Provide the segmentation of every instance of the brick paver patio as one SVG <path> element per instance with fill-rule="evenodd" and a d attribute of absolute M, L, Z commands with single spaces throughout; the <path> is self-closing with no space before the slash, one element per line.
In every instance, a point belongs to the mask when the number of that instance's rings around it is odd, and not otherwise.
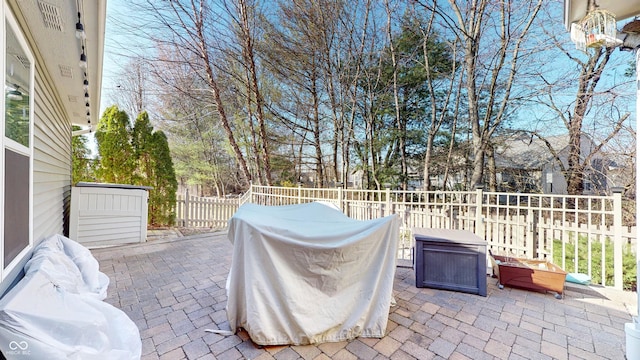
<path fill-rule="evenodd" d="M 397 268 L 393 291 L 398 305 L 390 309 L 387 336 L 381 339 L 359 338 L 348 342 L 328 343 L 312 346 L 279 346 L 257 347 L 244 331 L 227 337 L 204 331 L 207 329 L 229 329 L 225 311 L 226 301 L 225 283 L 231 260 L 232 247 L 224 231 L 172 239 L 163 239 L 140 244 L 92 250 L 102 269 L 111 279 L 107 301 L 127 313 L 140 329 L 143 359 L 464 359 L 625 359 L 625 340 L 624 325 L 636 311 L 636 294 L 604 289 L 572 287 L 560 301 L 552 295 L 507 288 L 498 290 L 495 279 L 488 278 L 488 297 L 448 291 L 416 288 L 413 271 L 408 268 Z"/>

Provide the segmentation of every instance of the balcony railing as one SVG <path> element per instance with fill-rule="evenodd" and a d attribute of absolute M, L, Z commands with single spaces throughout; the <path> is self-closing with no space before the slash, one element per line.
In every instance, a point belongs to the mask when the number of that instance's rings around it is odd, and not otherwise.
<path fill-rule="evenodd" d="M 242 203 L 248 202 L 265 205 L 286 205 L 317 201 L 328 201 L 334 203 L 348 216 L 355 219 L 366 220 L 395 214 L 401 219 L 400 238 L 398 258 L 402 260 L 412 260 L 413 239 L 412 228 L 420 227 L 468 230 L 487 240 L 488 246 L 494 253 L 506 253 L 519 257 L 547 259 L 562 267 L 568 272 L 583 272 L 592 277 L 592 283 L 613 286 L 622 290 L 625 276 L 635 275 L 635 269 L 624 269 L 624 257 L 634 256 L 632 264 L 636 264 L 636 228 L 622 225 L 622 193 L 615 193 L 611 196 L 578 196 L 543 194 L 523 194 L 488 192 L 478 189 L 474 191 L 417 191 L 334 189 L 275 187 L 252 185 L 249 191 L 237 199 L 216 200 L 191 197 L 179 197 L 177 208 L 177 224 L 185 226 L 225 227 L 228 220 Z"/>

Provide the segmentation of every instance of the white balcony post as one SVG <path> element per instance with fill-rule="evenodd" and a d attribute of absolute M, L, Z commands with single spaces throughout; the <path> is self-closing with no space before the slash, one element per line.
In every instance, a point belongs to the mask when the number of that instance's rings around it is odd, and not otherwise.
<path fill-rule="evenodd" d="M 613 207 L 614 215 L 613 219 L 614 241 L 614 287 L 617 289 L 622 290 L 623 286 L 623 259 L 622 248 L 623 244 L 622 235 L 622 194 L 623 188 L 612 188 L 613 196 Z"/>
<path fill-rule="evenodd" d="M 636 139 L 636 156 L 635 160 L 636 170 L 636 189 L 635 193 L 636 213 L 636 250 L 635 248 L 636 256 L 636 262 L 637 266 L 636 275 L 636 284 L 640 278 L 640 256 L 638 250 L 638 241 L 640 241 L 640 226 L 638 226 L 638 219 L 640 219 L 640 206 L 638 206 L 640 195 L 638 191 L 640 188 L 640 162 L 639 158 L 640 154 L 640 143 L 637 132 L 640 131 L 640 53 L 640 49 L 637 48 L 635 52 L 636 72 Z M 638 295 L 637 306 L 638 315 L 640 315 L 640 291 L 636 291 Z"/>
<path fill-rule="evenodd" d="M 476 185 L 476 198 L 475 202 L 476 206 L 475 211 L 475 229 L 474 233 L 481 238 L 485 239 L 484 227 L 482 214 L 483 204 L 483 185 Z"/>

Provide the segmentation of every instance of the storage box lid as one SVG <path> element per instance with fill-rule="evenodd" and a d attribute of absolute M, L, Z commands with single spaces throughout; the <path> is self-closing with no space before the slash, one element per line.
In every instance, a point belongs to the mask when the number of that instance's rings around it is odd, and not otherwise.
<path fill-rule="evenodd" d="M 77 187 L 89 187 L 108 188 L 129 189 L 133 189 L 150 190 L 154 188 L 150 186 L 123 184 L 101 183 L 83 182 L 79 182 L 74 185 Z"/>
<path fill-rule="evenodd" d="M 473 233 L 467 230 L 445 229 L 419 228 L 412 228 L 413 235 L 416 241 L 426 241 L 447 243 L 466 244 L 485 245 L 486 247 L 487 242 Z"/>

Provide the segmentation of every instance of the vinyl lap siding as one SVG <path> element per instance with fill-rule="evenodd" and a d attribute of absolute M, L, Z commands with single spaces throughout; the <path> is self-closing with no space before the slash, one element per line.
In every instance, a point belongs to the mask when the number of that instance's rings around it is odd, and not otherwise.
<path fill-rule="evenodd" d="M 41 75 L 43 71 L 40 65 L 36 63 L 35 90 L 34 152 L 33 169 L 34 184 L 33 195 L 33 238 L 35 244 L 52 234 L 65 234 L 65 228 L 67 228 L 69 211 L 71 182 L 71 126 L 65 117 L 61 106 L 52 94 L 53 90 Z"/>
<path fill-rule="evenodd" d="M 42 75 L 42 67 L 37 63 L 35 67 L 34 124 L 33 187 L 33 241 L 34 247 L 47 237 L 56 234 L 63 234 L 68 220 L 70 205 L 71 173 L 71 124 L 66 120 L 60 105 L 52 94 L 53 90 Z M 0 285 L 0 294 L 4 294 L 20 277 L 21 270 L 31 256 L 29 252 L 10 273 L 5 274 L 6 278 Z"/>

